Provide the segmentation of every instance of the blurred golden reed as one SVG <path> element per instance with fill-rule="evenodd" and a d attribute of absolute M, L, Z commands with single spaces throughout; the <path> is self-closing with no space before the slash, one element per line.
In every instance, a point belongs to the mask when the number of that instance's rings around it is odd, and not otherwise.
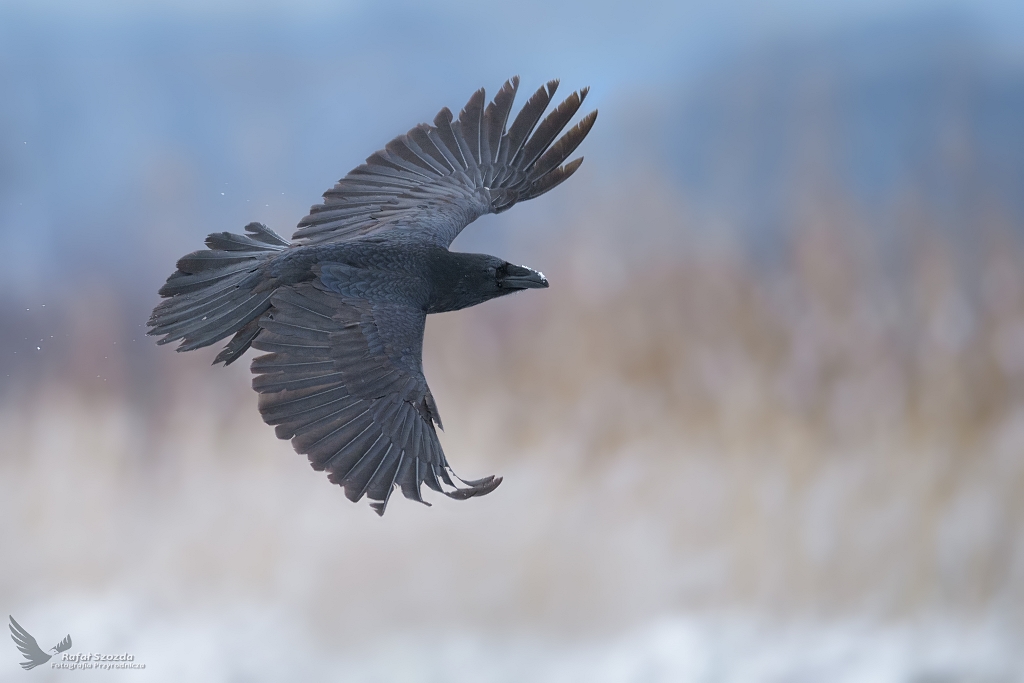
<path fill-rule="evenodd" d="M 554 211 L 524 229 L 513 250 L 537 254 L 554 286 L 540 295 L 523 295 L 428 321 L 424 364 L 448 431 L 442 437 L 451 463 L 467 478 L 498 472 L 507 478 L 495 495 L 461 504 L 437 499 L 432 509 L 396 504 L 383 521 L 349 502 L 259 421 L 245 367 L 208 368 L 216 349 L 182 355 L 150 348 L 118 356 L 111 342 L 130 343 L 136 328 L 113 294 L 67 323 L 76 348 L 69 366 L 29 391 L 9 395 L 0 413 L 7 452 L 0 465 L 3 546 L 16 549 L 0 568 L 0 592 L 9 603 L 30 603 L 57 589 L 64 595 L 132 591 L 166 611 L 190 604 L 279 604 L 328 633 L 356 639 L 401 626 L 412 629 L 448 621 L 478 629 L 607 630 L 670 613 L 730 609 L 831 618 L 860 615 L 886 620 L 938 614 L 958 620 L 987 619 L 1017 629 L 1024 586 L 1024 257 L 1019 239 L 992 218 L 971 235 L 946 236 L 921 221 L 906 221 L 903 233 L 883 235 L 836 208 L 801 214 L 782 253 L 765 259 L 695 233 L 685 209 L 651 188 L 645 215 L 610 199 L 580 213 Z M 153 374 L 135 377 L 131 353 L 141 354 Z"/>

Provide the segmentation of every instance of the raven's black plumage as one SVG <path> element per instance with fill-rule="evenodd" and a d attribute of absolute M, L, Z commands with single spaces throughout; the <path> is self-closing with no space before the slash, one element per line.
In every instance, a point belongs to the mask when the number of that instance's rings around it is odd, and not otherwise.
<path fill-rule="evenodd" d="M 299 224 L 290 243 L 259 223 L 246 225 L 247 234 L 217 233 L 206 238 L 208 248 L 183 257 L 159 294 L 167 298 L 152 312 L 149 334 L 162 336 L 161 344 L 180 340 L 178 351 L 195 349 L 234 335 L 215 361 L 230 364 L 251 347 L 267 353 L 252 361 L 262 418 L 338 485 L 353 502 L 366 495 L 381 515 L 395 487 L 421 503 L 421 484 L 457 499 L 487 494 L 501 482 L 498 476 L 463 482 L 449 468 L 434 429 L 442 423 L 422 370 L 422 343 L 426 314 L 460 309 L 522 289 L 548 286 L 542 274 L 492 256 L 449 252 L 448 247 L 465 226 L 485 213 L 498 213 L 552 189 L 576 171 L 583 158 L 563 164 L 594 125 L 596 110 L 555 141 L 578 110 L 588 90 L 574 93 L 541 120 L 558 84 L 555 80 L 538 89 L 508 125 L 519 78 L 512 78 L 486 107 L 483 89 L 474 93 L 456 120 L 446 107 L 433 120 L 397 137 L 338 182 Z"/>

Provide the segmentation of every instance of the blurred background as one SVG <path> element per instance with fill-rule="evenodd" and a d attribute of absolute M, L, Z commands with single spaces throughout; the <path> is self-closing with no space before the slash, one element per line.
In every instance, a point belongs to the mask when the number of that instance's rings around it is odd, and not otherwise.
<path fill-rule="evenodd" d="M 46 647 L 71 633 L 75 652 L 131 652 L 145 672 L 20 671 L 14 644 L 0 645 L 0 680 L 110 679 L 254 681 L 1021 681 L 1024 674 L 1024 4 L 1005 1 L 693 1 L 432 3 L 3 0 L 0 17 L 0 604 Z M 601 119 L 580 150 L 588 159 L 572 180 L 546 196 L 470 226 L 453 248 L 492 253 L 545 271 L 553 287 L 428 320 L 424 367 L 448 430 L 440 438 L 462 476 L 505 475 L 495 494 L 460 503 L 434 495 L 430 509 L 396 498 L 382 520 L 365 504 L 355 506 L 260 421 L 246 363 L 210 368 L 217 347 L 179 355 L 145 337 L 145 321 L 176 258 L 201 246 L 206 234 L 262 221 L 286 236 L 324 190 L 395 135 L 520 73 L 524 94 L 559 76 L 564 94 L 588 84 Z"/>

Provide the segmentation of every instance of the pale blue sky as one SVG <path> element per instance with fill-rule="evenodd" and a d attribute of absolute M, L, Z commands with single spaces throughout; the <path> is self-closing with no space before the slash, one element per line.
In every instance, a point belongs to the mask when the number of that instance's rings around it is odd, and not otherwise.
<path fill-rule="evenodd" d="M 449 0 L 430 4 L 296 0 L 288 2 L 172 0 L 154 2 L 2 0 L 0 8 L 0 176 L 0 234 L 13 258 L 0 282 L 33 290 L 49 263 L 73 264 L 84 254 L 102 260 L 113 253 L 124 269 L 150 271 L 151 261 L 213 230 L 237 228 L 252 218 L 252 201 L 261 201 L 268 214 L 254 216 L 287 232 L 328 185 L 370 152 L 444 106 L 458 108 L 472 90 L 484 84 L 491 92 L 507 77 L 520 73 L 528 90 L 557 75 L 566 90 L 591 85 L 590 106 L 601 108 L 601 120 L 582 153 L 608 157 L 587 171 L 614 175 L 631 154 L 661 164 L 676 148 L 660 146 L 660 135 L 679 136 L 676 108 L 689 87 L 728 72 L 728 64 L 758 55 L 763 46 L 831 40 L 836 34 L 892 24 L 905 28 L 938 17 L 971 33 L 973 42 L 1006 68 L 1024 68 L 1024 3 L 993 0 L 969 1 L 873 0 L 858 2 L 783 1 L 574 3 L 535 0 L 502 4 Z"/>

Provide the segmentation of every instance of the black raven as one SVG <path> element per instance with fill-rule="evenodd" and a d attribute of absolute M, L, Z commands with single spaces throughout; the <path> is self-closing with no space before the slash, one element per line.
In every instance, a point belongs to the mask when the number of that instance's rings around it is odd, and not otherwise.
<path fill-rule="evenodd" d="M 262 418 L 329 477 L 354 502 L 366 495 L 381 516 L 396 484 L 406 497 L 422 502 L 421 484 L 458 500 L 485 494 L 499 486 L 500 476 L 465 482 L 447 464 L 434 428 L 442 423 L 422 370 L 422 344 L 426 314 L 463 309 L 519 290 L 549 286 L 542 273 L 489 255 L 452 252 L 447 249 L 464 227 L 483 214 L 500 212 L 550 190 L 576 172 L 583 157 L 562 165 L 595 124 L 596 110 L 555 141 L 582 104 L 588 89 L 573 93 L 541 121 L 559 82 L 552 80 L 537 90 L 507 128 L 519 77 L 507 81 L 488 105 L 483 88 L 474 93 L 455 121 L 450 109 L 442 109 L 431 125 L 422 124 L 397 137 L 338 182 L 298 225 L 290 243 L 259 222 L 246 225 L 247 234 L 217 233 L 207 236 L 206 248 L 183 257 L 158 294 L 168 299 L 156 307 L 149 321 L 150 335 L 162 335 L 161 344 L 182 340 L 177 351 L 193 350 L 234 335 L 213 362 L 232 363 L 251 346 L 265 353 L 251 364 Z"/>

